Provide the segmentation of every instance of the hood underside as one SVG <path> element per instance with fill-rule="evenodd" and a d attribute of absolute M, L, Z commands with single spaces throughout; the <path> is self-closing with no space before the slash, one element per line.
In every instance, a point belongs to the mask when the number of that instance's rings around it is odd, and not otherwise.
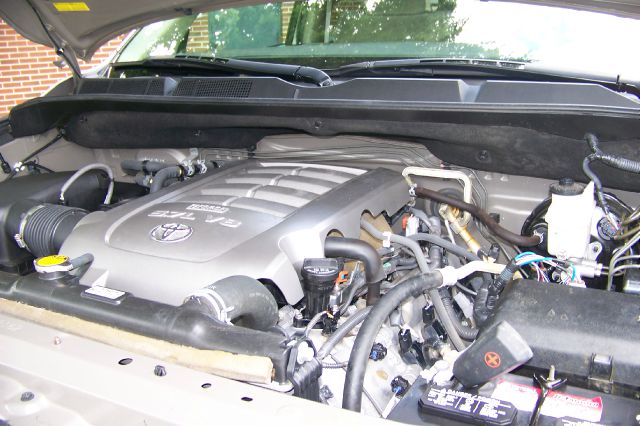
<path fill-rule="evenodd" d="M 117 35 L 152 22 L 211 9 L 260 3 L 259 1 L 243 0 L 111 0 L 58 1 L 54 0 L 0 0 L 0 16 L 23 36 L 37 43 L 53 47 L 52 36 L 58 45 L 73 51 L 76 57 L 88 60 L 100 45 Z M 620 16 L 636 18 L 640 17 L 640 0 L 525 0 L 519 2 L 602 12 Z M 43 23 L 47 26 L 49 36 L 44 30 Z"/>

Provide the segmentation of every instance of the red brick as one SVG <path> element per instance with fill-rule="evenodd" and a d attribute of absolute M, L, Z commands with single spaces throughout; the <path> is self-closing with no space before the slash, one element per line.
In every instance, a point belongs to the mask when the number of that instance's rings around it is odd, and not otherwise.
<path fill-rule="evenodd" d="M 6 115 L 12 107 L 44 92 L 70 75 L 68 68 L 60 69 L 54 66 L 52 62 L 58 59 L 52 48 L 33 43 L 23 38 L 0 19 L 0 117 Z M 80 62 L 81 69 L 85 70 L 90 69 L 106 60 L 120 44 L 125 36 L 119 36 L 104 44 L 95 54 L 90 62 Z"/>

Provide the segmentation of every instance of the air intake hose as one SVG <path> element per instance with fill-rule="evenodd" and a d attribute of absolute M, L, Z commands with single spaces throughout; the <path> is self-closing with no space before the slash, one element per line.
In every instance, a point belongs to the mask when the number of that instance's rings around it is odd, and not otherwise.
<path fill-rule="evenodd" d="M 57 254 L 64 241 L 70 234 L 79 221 L 89 213 L 85 210 L 78 208 L 54 204 L 41 203 L 31 200 L 24 200 L 17 203 L 11 208 L 7 222 L 7 231 L 16 241 L 19 246 L 27 250 L 36 257 L 40 257 L 53 254 Z"/>
<path fill-rule="evenodd" d="M 278 307 L 275 298 L 261 282 L 246 276 L 229 276 L 191 294 L 185 301 L 184 306 L 194 308 L 223 323 L 240 325 L 252 329 L 264 331 L 273 327 L 278 322 Z"/>

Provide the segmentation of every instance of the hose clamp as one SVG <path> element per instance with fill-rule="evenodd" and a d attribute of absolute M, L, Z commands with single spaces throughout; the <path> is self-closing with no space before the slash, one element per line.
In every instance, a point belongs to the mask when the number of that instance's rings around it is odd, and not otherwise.
<path fill-rule="evenodd" d="M 458 273 L 455 267 L 449 266 L 444 267 L 436 269 L 442 276 L 442 283 L 439 287 L 443 287 L 455 285 L 458 280 Z"/>
<path fill-rule="evenodd" d="M 215 286 L 210 288 L 204 288 L 196 291 L 190 295 L 188 299 L 197 299 L 206 304 L 212 311 L 212 316 L 222 322 L 228 324 L 232 324 L 228 313 L 234 310 L 234 306 L 228 306 L 222 297 L 215 290 Z"/>
<path fill-rule="evenodd" d="M 541 241 L 537 244 L 540 244 L 544 242 L 544 234 L 541 232 L 537 230 L 534 230 L 533 233 L 533 235 L 538 237 L 540 240 Z"/>
<path fill-rule="evenodd" d="M 416 196 L 415 190 L 417 186 L 417 184 L 416 183 L 412 183 L 409 188 L 409 195 L 413 198 L 417 197 Z"/>
<path fill-rule="evenodd" d="M 42 204 L 30 208 L 26 213 L 21 219 L 19 227 L 18 233 L 13 236 L 15 241 L 19 247 L 26 250 L 31 251 L 28 246 L 24 238 L 24 234 L 28 221 L 33 214 L 40 209 L 46 207 Z"/>
<path fill-rule="evenodd" d="M 388 248 L 392 247 L 391 246 L 391 237 L 392 233 L 388 231 L 386 231 L 382 233 L 383 237 L 382 243 L 383 247 Z"/>

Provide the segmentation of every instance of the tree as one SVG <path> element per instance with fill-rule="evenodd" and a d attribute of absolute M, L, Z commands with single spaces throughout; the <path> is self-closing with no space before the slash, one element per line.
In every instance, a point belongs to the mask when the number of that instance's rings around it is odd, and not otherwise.
<path fill-rule="evenodd" d="M 379 0 L 374 2 L 347 0 L 334 0 L 332 4 L 331 19 L 330 42 L 344 43 L 357 42 L 402 42 L 406 41 L 427 42 L 452 42 L 462 30 L 464 22 L 455 18 L 453 14 L 456 7 L 456 0 Z M 309 3 L 303 2 L 307 4 L 306 8 L 315 8 L 322 7 L 326 9 L 326 2 Z"/>
<path fill-rule="evenodd" d="M 220 49 L 234 49 L 264 47 L 274 46 L 280 42 L 281 32 L 281 9 L 280 4 L 267 4 L 263 5 L 218 10 L 208 14 L 208 21 L 210 44 L 214 53 Z"/>

